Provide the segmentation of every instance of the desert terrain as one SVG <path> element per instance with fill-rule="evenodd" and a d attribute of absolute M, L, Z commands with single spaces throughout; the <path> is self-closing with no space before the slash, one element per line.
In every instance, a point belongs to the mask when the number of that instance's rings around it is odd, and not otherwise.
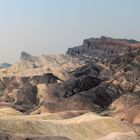
<path fill-rule="evenodd" d="M 71 48 L 68 48 L 66 54 L 51 55 L 33 56 L 23 51 L 19 60 L 13 65 L 5 63 L 0 69 L 0 140 L 140 140 L 140 41 L 121 39 L 115 39 L 104 36 L 100 38 L 95 38 L 85 39 L 82 45 Z"/>

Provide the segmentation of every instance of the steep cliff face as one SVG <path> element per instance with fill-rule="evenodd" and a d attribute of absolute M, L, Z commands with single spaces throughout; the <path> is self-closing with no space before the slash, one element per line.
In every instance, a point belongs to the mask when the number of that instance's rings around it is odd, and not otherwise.
<path fill-rule="evenodd" d="M 75 48 L 70 48 L 67 50 L 67 54 L 74 56 L 78 56 L 91 57 L 98 57 L 98 59 L 101 58 L 107 58 L 121 54 L 131 50 L 137 50 L 140 46 L 140 42 L 134 40 L 120 39 L 115 39 L 107 37 L 102 36 L 101 38 L 92 38 L 84 40 L 82 45 L 81 46 L 73 47 Z"/>

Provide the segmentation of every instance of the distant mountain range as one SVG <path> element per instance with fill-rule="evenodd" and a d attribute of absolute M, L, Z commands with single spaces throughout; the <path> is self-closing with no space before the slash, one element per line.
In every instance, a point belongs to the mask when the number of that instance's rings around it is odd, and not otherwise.
<path fill-rule="evenodd" d="M 0 63 L 0 68 L 7 68 L 13 66 L 11 64 L 7 63 L 2 63 L 1 65 Z"/>

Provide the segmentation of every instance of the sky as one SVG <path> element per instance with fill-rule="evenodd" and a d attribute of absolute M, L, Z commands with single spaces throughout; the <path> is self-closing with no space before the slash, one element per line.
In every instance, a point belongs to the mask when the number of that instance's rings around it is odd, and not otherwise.
<path fill-rule="evenodd" d="M 81 45 L 84 39 L 88 38 L 104 36 L 112 37 L 117 38 L 122 38 L 135 39 L 140 41 L 140 0 L 0 0 L 0 63 L 4 62 L 15 63 L 19 59 L 21 51 L 25 51 L 33 55 L 64 53 L 66 52 L 67 48 L 76 46 Z"/>

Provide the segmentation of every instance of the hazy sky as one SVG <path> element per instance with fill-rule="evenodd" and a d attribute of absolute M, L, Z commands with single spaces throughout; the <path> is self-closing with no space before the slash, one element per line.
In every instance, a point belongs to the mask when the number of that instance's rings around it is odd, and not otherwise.
<path fill-rule="evenodd" d="M 140 0 L 0 0 L 0 62 L 8 62 L 12 63 L 16 61 L 20 56 L 20 52 L 24 50 L 34 55 L 37 55 L 51 53 L 63 53 L 70 47 L 76 46 L 82 44 L 83 39 L 87 38 L 96 37 L 100 37 L 101 35 L 113 37 L 118 38 L 130 38 L 140 40 Z"/>

